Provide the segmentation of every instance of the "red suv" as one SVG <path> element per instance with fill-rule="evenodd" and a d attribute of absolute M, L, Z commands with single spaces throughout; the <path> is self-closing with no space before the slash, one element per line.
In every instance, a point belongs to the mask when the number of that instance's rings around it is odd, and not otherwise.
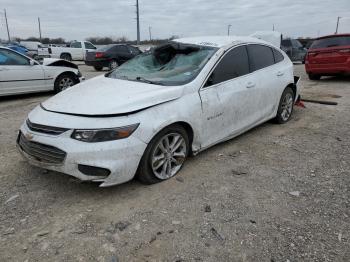
<path fill-rule="evenodd" d="M 350 34 L 338 34 L 318 38 L 313 42 L 308 51 L 305 62 L 305 68 L 310 80 L 319 80 L 323 76 L 330 76 L 350 73 Z"/>

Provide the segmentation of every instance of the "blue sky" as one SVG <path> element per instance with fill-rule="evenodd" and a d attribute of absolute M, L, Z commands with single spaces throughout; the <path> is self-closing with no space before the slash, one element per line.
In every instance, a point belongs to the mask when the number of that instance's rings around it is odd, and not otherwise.
<path fill-rule="evenodd" d="M 276 29 L 285 35 L 293 37 L 304 36 L 314 37 L 334 33 L 337 17 L 341 16 L 339 31 L 350 33 L 350 0 L 234 0 L 140 0 L 141 39 L 149 38 L 148 27 L 152 26 L 152 35 L 156 38 L 164 38 L 173 35 L 184 36 L 213 35 L 227 35 L 227 25 L 231 23 L 231 34 L 247 35 L 260 30 L 271 30 L 274 23 Z M 116 37 L 125 36 L 129 39 L 136 39 L 135 0 L 106 0 L 102 1 L 80 0 L 62 0 L 58 1 L 40 0 L 31 1 L 25 0 L 1 0 L 1 7 L 7 9 L 8 18 L 11 36 L 27 37 L 32 36 L 38 36 L 37 16 L 40 16 L 41 20 L 43 37 L 62 37 L 68 40 L 79 40 L 91 36 L 109 36 Z M 0 10 L 0 38 L 6 39 L 7 35 L 2 10 Z"/>

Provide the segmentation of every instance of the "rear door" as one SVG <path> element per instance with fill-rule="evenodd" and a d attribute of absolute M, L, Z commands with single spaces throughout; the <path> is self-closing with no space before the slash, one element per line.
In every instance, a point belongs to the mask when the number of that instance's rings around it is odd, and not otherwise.
<path fill-rule="evenodd" d="M 200 95 L 202 102 L 203 120 L 202 118 L 204 138 L 203 136 L 203 147 L 206 147 L 235 134 L 239 132 L 256 121 L 255 115 L 257 110 L 256 105 L 259 98 L 256 95 L 255 88 L 256 84 L 254 75 L 249 73 L 249 61 L 246 46 L 239 46 L 227 51 L 210 74 L 206 84 L 200 91 Z"/>
<path fill-rule="evenodd" d="M 272 117 L 276 109 L 281 93 L 285 87 L 285 78 L 288 77 L 288 68 L 285 68 L 277 63 L 275 65 L 275 58 L 273 48 L 265 45 L 255 44 L 251 44 L 247 46 L 250 65 L 250 72 L 252 72 L 254 76 L 253 82 L 256 84 L 252 89 L 255 99 L 251 114 L 252 121 L 256 121 L 258 122 Z"/>
<path fill-rule="evenodd" d="M 9 94 L 21 93 L 38 91 L 47 90 L 47 82 L 45 78 L 44 71 L 42 66 L 38 64 L 31 65 L 29 59 L 13 51 L 5 49 L 0 49 L 0 79 L 1 87 L 0 94 L 4 95 Z"/>

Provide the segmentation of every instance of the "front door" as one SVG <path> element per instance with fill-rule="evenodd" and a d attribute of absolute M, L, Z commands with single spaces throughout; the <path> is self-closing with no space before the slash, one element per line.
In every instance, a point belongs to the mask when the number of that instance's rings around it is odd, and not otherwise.
<path fill-rule="evenodd" d="M 258 98 L 255 93 L 256 83 L 253 75 L 249 73 L 249 63 L 247 50 L 246 46 L 240 46 L 229 50 L 219 62 L 211 74 L 205 86 L 200 91 L 200 95 L 202 102 L 203 119 L 202 120 L 203 139 L 202 147 L 207 147 L 236 134 L 256 121 L 256 105 Z"/>
<path fill-rule="evenodd" d="M 32 64 L 30 63 L 30 59 L 15 52 L 11 50 L 5 49 L 0 49 L 0 76 L 1 88 L 0 92 L 2 95 L 28 92 L 41 91 L 47 89 L 47 84 L 45 78 L 44 71 L 41 65 L 37 64 L 38 63 Z"/>

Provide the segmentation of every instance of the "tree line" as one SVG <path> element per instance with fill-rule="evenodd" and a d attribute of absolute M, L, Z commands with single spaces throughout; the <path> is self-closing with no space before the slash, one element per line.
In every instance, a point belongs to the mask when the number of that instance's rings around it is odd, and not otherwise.
<path fill-rule="evenodd" d="M 124 37 L 119 37 L 115 38 L 111 37 L 87 37 L 85 40 L 90 42 L 96 45 L 104 45 L 120 43 L 136 44 L 138 42 L 135 40 L 130 40 L 126 37 L 122 36 Z M 19 38 L 21 37 L 12 37 L 11 41 L 14 42 L 27 41 L 40 42 L 44 44 L 66 44 L 70 43 L 67 41 L 63 38 L 59 37 L 60 38 L 50 38 L 46 37 L 41 39 L 37 37 Z M 144 44 L 155 45 L 171 40 L 178 38 L 178 36 L 171 36 L 170 38 L 164 39 L 160 39 L 144 40 L 140 41 L 140 44 Z M 6 43 L 7 41 L 3 39 L 0 39 L 0 43 Z"/>

